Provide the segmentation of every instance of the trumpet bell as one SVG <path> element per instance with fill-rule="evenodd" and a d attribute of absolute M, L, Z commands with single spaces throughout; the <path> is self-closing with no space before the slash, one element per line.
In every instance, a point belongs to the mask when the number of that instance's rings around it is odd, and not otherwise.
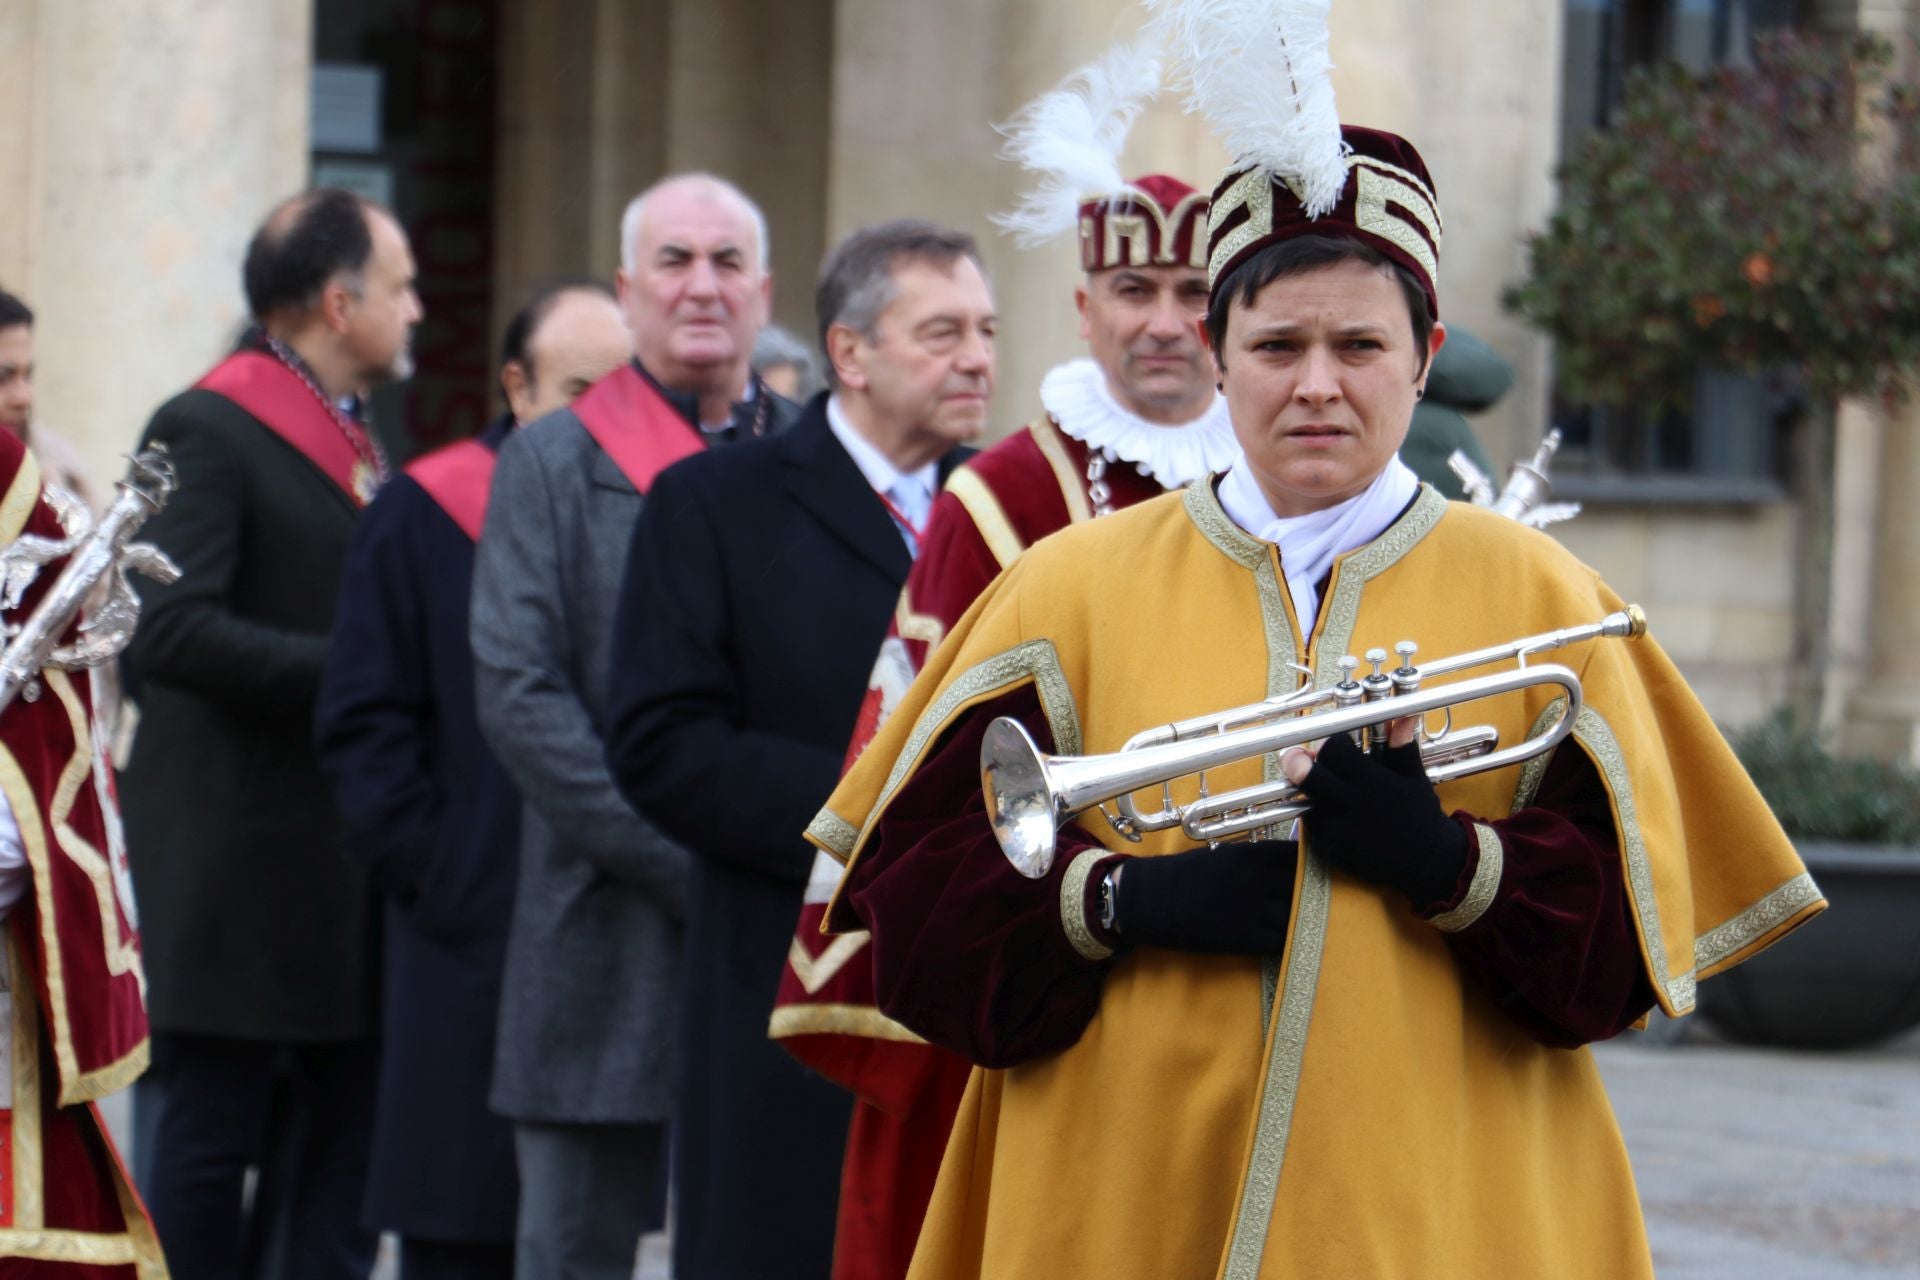
<path fill-rule="evenodd" d="M 1055 793 L 1045 756 L 1019 721 L 1001 716 L 990 724 L 982 742 L 984 796 L 990 825 L 1005 855 L 1025 877 L 1036 879 L 1046 876 L 1054 860 L 1058 828 L 1066 815 L 1056 810 Z"/>

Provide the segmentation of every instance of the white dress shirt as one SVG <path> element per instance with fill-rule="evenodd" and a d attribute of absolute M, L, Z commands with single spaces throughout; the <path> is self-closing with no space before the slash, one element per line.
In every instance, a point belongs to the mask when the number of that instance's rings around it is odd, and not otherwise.
<path fill-rule="evenodd" d="M 835 394 L 828 398 L 826 413 L 829 427 L 876 493 L 886 498 L 897 511 L 894 522 L 900 526 L 902 516 L 911 526 L 900 529 L 910 551 L 917 552 L 918 535 L 923 530 L 936 493 L 938 478 L 938 462 L 930 462 L 911 472 L 903 472 L 852 424 Z"/>

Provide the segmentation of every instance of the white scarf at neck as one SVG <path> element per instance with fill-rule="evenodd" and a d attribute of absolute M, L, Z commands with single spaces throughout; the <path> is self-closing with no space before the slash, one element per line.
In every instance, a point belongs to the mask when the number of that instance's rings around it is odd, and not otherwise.
<path fill-rule="evenodd" d="M 1181 487 L 1232 465 L 1241 455 L 1223 397 L 1216 394 L 1200 417 L 1182 425 L 1157 425 L 1123 408 L 1113 395 L 1103 371 L 1093 359 L 1083 357 L 1054 368 L 1044 377 L 1040 393 L 1043 406 L 1064 433 L 1121 461 L 1130 463 L 1168 489 Z"/>
<path fill-rule="evenodd" d="M 1375 539 L 1400 515 L 1419 489 L 1418 477 L 1396 456 L 1365 491 L 1337 505 L 1299 517 L 1278 518 L 1245 463 L 1236 464 L 1219 483 L 1218 496 L 1225 511 L 1244 531 L 1259 539 L 1279 545 L 1281 564 L 1303 637 L 1312 635 L 1319 601 L 1316 587 L 1330 572 L 1334 559 Z"/>

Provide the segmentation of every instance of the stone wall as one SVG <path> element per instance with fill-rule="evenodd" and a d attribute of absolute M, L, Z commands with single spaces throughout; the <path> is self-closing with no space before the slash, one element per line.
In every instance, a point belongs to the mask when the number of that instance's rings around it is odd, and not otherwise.
<path fill-rule="evenodd" d="M 0 227 L 0 282 L 25 297 L 36 313 L 36 418 L 77 446 L 103 486 L 125 468 L 119 460 L 158 403 L 200 374 L 229 346 L 245 312 L 239 268 L 246 241 L 266 209 L 307 182 L 311 0 L 13 0 L 0 12 L 0 188 L 16 194 Z"/>

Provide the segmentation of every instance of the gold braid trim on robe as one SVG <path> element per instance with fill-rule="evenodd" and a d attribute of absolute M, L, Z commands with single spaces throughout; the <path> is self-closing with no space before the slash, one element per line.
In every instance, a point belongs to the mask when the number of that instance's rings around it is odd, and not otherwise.
<path fill-rule="evenodd" d="M 1288 952 L 1277 960 L 1125 950 L 1110 962 L 1099 1011 L 1071 1049 L 1012 1070 L 973 1072 L 911 1271 L 912 1280 L 974 1280 L 1027 1273 L 1036 1258 L 1072 1259 L 1070 1273 L 1147 1279 L 1532 1275 L 1599 1280 L 1652 1275 L 1632 1174 L 1591 1053 L 1547 1048 L 1530 1039 L 1459 969 L 1442 931 L 1416 916 L 1403 898 L 1332 870 L 1314 853 L 1308 816 Z M 1314 636 L 1299 637 L 1272 548 L 1237 531 L 1205 484 L 1059 533 L 1028 550 L 964 616 L 826 807 L 860 834 L 842 854 L 855 867 L 877 819 L 946 728 L 975 704 L 1028 679 L 1038 687 L 1061 752 L 1110 752 L 1143 727 L 1250 702 L 1292 686 L 1285 662 L 1306 661 L 1326 684 L 1340 655 L 1411 638 L 1432 659 L 1602 617 L 1622 602 L 1552 538 L 1424 491 L 1378 539 L 1338 559 Z M 1586 706 L 1570 746 L 1589 754 L 1609 790 L 1647 974 L 1663 1008 L 1685 1013 L 1699 978 L 1758 951 L 1824 907 L 1789 843 L 1655 639 L 1596 641 L 1549 656 L 1583 677 Z M 1442 805 L 1497 822 L 1530 797 L 1519 767 L 1463 778 L 1439 788 Z M 1461 723 L 1491 723 L 1509 743 L 1529 733 L 1558 687 L 1476 704 Z M 1080 825 L 1107 848 L 1143 857 L 1178 852 L 1187 842 L 1176 829 L 1127 845 L 1094 813 Z M 1261 779 L 1259 760 L 1214 771 L 1213 793 Z M 1126 584 L 1151 584 L 1156 606 L 1146 613 Z M 836 897 L 830 927 L 859 927 Z M 1191 777 L 1173 785 L 1176 801 L 1198 793 Z"/>

